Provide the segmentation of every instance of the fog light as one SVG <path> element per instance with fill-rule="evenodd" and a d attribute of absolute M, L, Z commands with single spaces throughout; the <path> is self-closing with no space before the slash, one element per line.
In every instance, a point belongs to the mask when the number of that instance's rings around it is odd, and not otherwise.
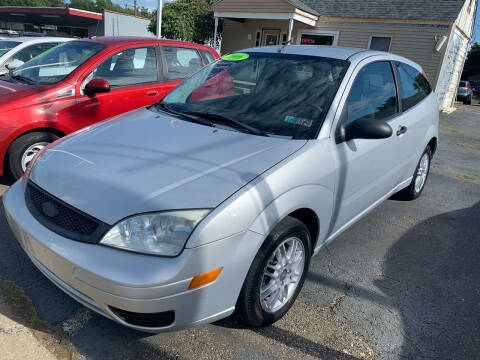
<path fill-rule="evenodd" d="M 201 274 L 195 276 L 190 283 L 189 287 L 189 291 L 190 290 L 206 285 L 215 281 L 216 280 L 223 269 L 223 267 L 221 267 L 214 270 Z"/>

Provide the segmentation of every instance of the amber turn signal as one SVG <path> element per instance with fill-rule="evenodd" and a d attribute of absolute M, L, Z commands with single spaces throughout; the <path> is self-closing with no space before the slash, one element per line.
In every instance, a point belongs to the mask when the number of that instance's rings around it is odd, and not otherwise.
<path fill-rule="evenodd" d="M 221 267 L 216 269 L 205 273 L 194 276 L 190 284 L 188 289 L 190 290 L 206 285 L 215 281 L 216 280 L 223 269 L 223 267 Z"/>

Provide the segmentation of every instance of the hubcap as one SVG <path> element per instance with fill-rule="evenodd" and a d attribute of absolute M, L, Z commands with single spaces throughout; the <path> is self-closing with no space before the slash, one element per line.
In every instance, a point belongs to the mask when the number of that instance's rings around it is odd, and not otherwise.
<path fill-rule="evenodd" d="M 260 289 L 260 302 L 263 310 L 270 313 L 276 312 L 284 306 L 290 299 L 293 295 L 303 274 L 305 261 L 305 250 L 302 241 L 295 237 L 285 239 L 275 250 L 268 261 L 263 274 Z"/>
<path fill-rule="evenodd" d="M 40 142 L 34 144 L 27 148 L 22 157 L 21 164 L 23 173 L 24 172 L 25 172 L 28 165 L 39 151 L 49 144 L 50 143 L 44 142 Z"/>
<path fill-rule="evenodd" d="M 425 184 L 429 169 L 429 157 L 427 153 L 425 153 L 422 157 L 420 161 L 419 167 L 416 175 L 415 182 L 415 192 L 418 193 L 420 192 Z"/>

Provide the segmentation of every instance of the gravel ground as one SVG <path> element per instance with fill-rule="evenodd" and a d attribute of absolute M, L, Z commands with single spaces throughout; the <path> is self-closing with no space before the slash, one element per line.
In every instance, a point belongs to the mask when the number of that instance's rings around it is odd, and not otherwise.
<path fill-rule="evenodd" d="M 10 281 L 21 287 L 31 301 L 40 321 L 50 325 L 47 331 L 55 338 L 63 331 L 56 343 L 64 343 L 63 352 L 54 352 L 57 357 L 74 357 L 84 356 L 90 359 L 309 359 L 405 359 L 475 359 L 480 352 L 480 261 L 480 118 L 480 106 L 458 105 L 459 109 L 450 115 L 442 115 L 439 148 L 434 160 L 430 177 L 422 197 L 413 202 L 387 201 L 351 228 L 313 259 L 305 286 L 294 307 L 281 321 L 266 329 L 247 329 L 231 318 L 209 325 L 169 334 L 149 335 L 126 329 L 84 308 L 59 290 L 38 272 L 23 253 L 7 227 L 2 208 L 0 212 L 0 244 L 2 248 L 0 263 L 0 279 Z M 23 326 L 31 331 L 42 344 L 53 341 L 36 335 L 35 325 L 23 320 Z M 12 318 L 20 316 L 13 306 L 7 311 L 0 307 L 0 316 Z M 8 186 L 8 180 L 0 178 L 0 195 Z M 15 353 L 15 345 L 7 351 Z"/>

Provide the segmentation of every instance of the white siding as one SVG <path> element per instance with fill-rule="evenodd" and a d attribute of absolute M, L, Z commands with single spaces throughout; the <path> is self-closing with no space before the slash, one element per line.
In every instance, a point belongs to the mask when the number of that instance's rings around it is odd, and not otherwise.
<path fill-rule="evenodd" d="M 468 46 L 471 40 L 477 0 L 466 0 L 463 8 L 455 22 L 446 49 L 440 76 L 436 90 L 437 97 L 439 101 L 440 109 L 445 109 L 453 106 L 468 50 Z"/>

